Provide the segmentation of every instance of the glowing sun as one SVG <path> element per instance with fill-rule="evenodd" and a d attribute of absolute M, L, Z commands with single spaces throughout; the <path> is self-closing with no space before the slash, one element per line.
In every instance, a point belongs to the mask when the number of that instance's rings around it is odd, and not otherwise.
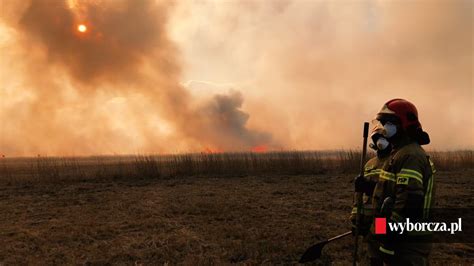
<path fill-rule="evenodd" d="M 83 24 L 79 24 L 81 25 L 78 25 L 77 29 L 79 32 L 84 33 L 87 31 L 87 27 Z"/>

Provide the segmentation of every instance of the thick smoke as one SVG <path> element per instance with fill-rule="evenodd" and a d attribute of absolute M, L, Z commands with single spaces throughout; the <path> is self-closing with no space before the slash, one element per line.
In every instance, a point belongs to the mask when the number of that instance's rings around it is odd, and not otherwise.
<path fill-rule="evenodd" d="M 417 106 L 424 129 L 431 134 L 432 143 L 427 149 L 447 149 L 474 148 L 474 136 L 473 83 L 473 1 L 467 0 L 397 1 L 375 0 L 341 1 L 322 1 L 276 0 L 269 1 L 181 1 L 174 18 L 172 35 L 177 41 L 187 62 L 183 75 L 191 80 L 198 79 L 219 83 L 234 83 L 246 96 L 245 108 L 253 115 L 249 123 L 255 128 L 266 128 L 285 148 L 314 149 L 353 148 L 361 145 L 361 122 L 371 120 L 386 101 L 393 98 L 404 98 L 413 102 Z"/>
<path fill-rule="evenodd" d="M 295 149 L 355 148 L 360 145 L 362 122 L 372 119 L 384 102 L 392 98 L 406 98 L 417 105 L 423 127 L 431 136 L 432 142 L 427 149 L 473 148 L 474 122 L 472 78 L 474 57 L 473 48 L 473 2 L 468 0 L 399 1 L 371 0 L 349 1 L 303 1 L 297 0 L 253 1 L 177 1 L 71 0 L 38 0 L 34 1 L 0 1 L 0 149 L 7 154 L 31 155 L 37 153 L 60 154 L 80 154 L 146 152 L 169 152 L 246 149 L 258 145 Z M 205 89 L 180 86 L 190 80 L 204 81 Z M 85 35 L 75 29 L 79 23 L 87 24 L 89 30 Z M 237 87 L 242 94 L 226 91 Z M 242 110 L 251 113 L 250 120 Z"/>
<path fill-rule="evenodd" d="M 247 150 L 256 145 L 271 143 L 271 135 L 247 128 L 248 115 L 241 110 L 243 99 L 241 94 L 216 95 L 205 102 L 195 100 L 179 83 L 181 75 L 181 60 L 178 49 L 169 38 L 167 31 L 168 16 L 173 6 L 171 2 L 143 0 L 75 1 L 34 0 L 30 1 L 8 1 L 3 7 L 0 35 L 9 36 L 2 44 L 8 49 L 2 52 L 2 61 L 11 63 L 10 68 L 2 67 L 2 101 L 0 105 L 1 131 L 1 152 L 6 154 L 29 155 L 38 153 L 57 154 L 81 154 L 147 152 L 168 152 L 201 150 L 205 147 L 222 150 Z M 83 33 L 76 30 L 81 23 L 87 27 L 87 31 Z"/>

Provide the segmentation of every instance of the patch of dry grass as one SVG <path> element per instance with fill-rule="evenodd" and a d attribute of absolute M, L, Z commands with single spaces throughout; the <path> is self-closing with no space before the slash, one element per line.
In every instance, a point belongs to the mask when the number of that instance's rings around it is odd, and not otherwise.
<path fill-rule="evenodd" d="M 134 156 L 94 157 L 54 157 L 14 158 L 0 159 L 0 182 L 38 182 L 93 179 L 122 179 L 160 178 L 164 179 L 187 176 L 225 177 L 265 175 L 311 175 L 329 173 L 335 174 L 348 173 L 357 173 L 359 168 L 360 152 L 354 151 L 335 151 L 331 152 L 303 151 L 286 151 L 284 152 L 252 153 L 179 154 L 175 155 L 147 156 L 141 155 Z M 439 170 L 474 169 L 473 151 L 459 151 L 457 152 L 432 152 L 431 154 L 436 166 Z"/>
<path fill-rule="evenodd" d="M 433 151 L 429 153 L 437 169 L 446 171 L 460 169 L 474 169 L 474 151 L 470 150 L 460 150 L 458 151 L 446 151 L 442 152 L 438 151 Z"/>

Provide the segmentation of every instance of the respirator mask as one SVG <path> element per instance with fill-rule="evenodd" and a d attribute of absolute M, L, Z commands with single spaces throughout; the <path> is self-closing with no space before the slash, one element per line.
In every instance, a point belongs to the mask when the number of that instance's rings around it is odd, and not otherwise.
<path fill-rule="evenodd" d="M 370 147 L 377 151 L 378 156 L 383 156 L 390 153 L 392 148 L 389 139 L 393 137 L 397 132 L 397 126 L 391 122 L 387 121 L 382 123 L 381 121 L 377 120 L 373 120 L 372 123 L 373 127 L 371 135 L 372 144 L 371 142 Z"/>
<path fill-rule="evenodd" d="M 371 136 L 373 143 L 371 147 L 375 149 L 376 150 L 385 150 L 390 144 L 387 139 L 382 136 L 383 135 L 378 134 L 374 134 Z"/>

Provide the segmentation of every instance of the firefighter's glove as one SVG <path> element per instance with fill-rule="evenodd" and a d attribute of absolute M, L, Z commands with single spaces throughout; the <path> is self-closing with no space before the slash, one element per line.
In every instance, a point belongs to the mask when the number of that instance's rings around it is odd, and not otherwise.
<path fill-rule="evenodd" d="M 355 185 L 355 192 L 366 193 L 364 194 L 371 195 L 375 186 L 375 182 L 371 182 L 362 177 L 358 176 L 355 179 L 354 183 Z"/>

